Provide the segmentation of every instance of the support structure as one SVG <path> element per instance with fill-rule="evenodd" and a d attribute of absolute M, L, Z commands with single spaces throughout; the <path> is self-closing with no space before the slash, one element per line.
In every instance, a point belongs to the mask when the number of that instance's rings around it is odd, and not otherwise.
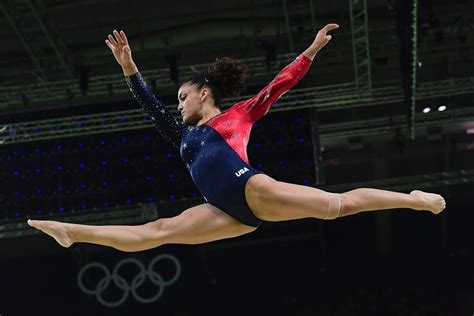
<path fill-rule="evenodd" d="M 376 239 L 377 250 L 380 255 L 385 257 L 390 255 L 391 251 L 392 222 L 392 213 L 389 211 L 383 211 L 379 212 L 376 212 L 373 214 L 375 223 L 375 227 Z M 389 176 L 387 168 L 387 160 L 383 158 L 386 153 L 387 149 L 387 143 L 378 143 L 373 145 L 375 146 L 373 154 L 377 156 L 376 159 L 373 159 L 373 173 L 375 179 L 387 179 Z"/>
<path fill-rule="evenodd" d="M 359 93 L 365 95 L 372 95 L 372 89 L 371 66 L 369 43 L 368 26 L 368 17 L 366 0 L 349 0 L 350 17 L 351 25 L 352 39 L 354 68 L 354 72 L 356 85 Z"/>
<path fill-rule="evenodd" d="M 65 95 L 64 91 L 69 91 L 74 95 L 80 95 L 81 93 L 78 83 L 72 80 L 66 81 L 62 80 L 52 81 L 51 80 L 40 86 L 30 84 L 26 84 L 11 86 L 0 86 L 0 108 L 14 107 L 19 110 L 22 106 L 17 96 L 24 92 L 28 92 L 28 97 L 31 102 L 35 104 L 35 108 L 46 106 L 50 107 L 52 104 L 65 101 Z M 130 95 L 122 73 L 115 73 L 115 74 L 96 76 L 90 77 L 88 92 L 88 97 L 82 102 L 92 103 L 98 100 L 104 101 L 103 97 L 108 97 L 107 101 L 110 101 L 109 91 L 113 90 L 115 97 L 122 98 L 121 100 L 128 100 Z M 268 76 L 268 71 L 267 64 L 264 57 L 241 59 L 242 64 L 248 69 L 252 69 L 252 73 L 250 73 L 248 79 L 253 79 Z M 160 88 L 174 86 L 174 83 L 170 80 L 168 67 L 149 70 L 142 70 L 141 73 L 150 82 L 154 81 L 160 83 Z M 182 80 L 191 76 L 198 72 L 206 70 L 210 66 L 209 62 L 190 66 L 179 66 L 178 71 L 180 76 L 179 79 Z M 271 63 L 271 71 L 275 73 L 280 70 L 280 65 L 289 63 L 297 56 L 294 54 L 279 54 L 275 61 Z M 55 90 L 60 90 L 61 94 L 50 94 Z"/>
<path fill-rule="evenodd" d="M 0 144 L 20 143 L 85 135 L 107 133 L 127 130 L 149 128 L 154 125 L 141 108 L 132 110 L 93 114 L 78 116 L 0 125 Z M 297 110 L 308 108 L 317 108 L 318 112 L 375 106 L 382 112 L 383 107 L 398 103 L 403 100 L 403 90 L 398 86 L 389 86 L 374 89 L 372 97 L 362 97 L 357 93 L 354 83 L 313 88 L 293 89 L 280 98 L 279 104 L 270 110 L 274 112 L 280 111 Z M 318 125 L 323 139 L 368 135 L 379 135 L 389 133 L 396 127 L 406 131 L 408 127 L 405 115 L 391 116 L 391 124 L 386 116 L 356 121 Z M 455 80 L 447 80 L 425 83 L 419 86 L 419 99 L 430 99 L 441 96 L 462 95 L 469 95 L 474 93 L 474 77 Z M 471 106 L 449 111 L 433 113 L 427 116 L 419 116 L 417 122 L 418 127 L 423 127 L 432 124 L 450 124 L 472 120 L 474 116 L 474 110 Z M 223 100 L 223 109 L 243 100 L 252 97 L 252 95 L 246 95 L 235 98 L 230 98 Z M 169 110 L 180 119 L 175 105 L 169 105 Z"/>
<path fill-rule="evenodd" d="M 309 5 L 310 11 L 311 23 L 312 29 L 315 33 L 316 31 L 316 25 L 315 12 L 313 0 L 309 0 Z"/>
<path fill-rule="evenodd" d="M 35 71 L 47 82 L 46 72 L 44 68 L 38 57 L 40 55 L 38 49 L 32 45 L 32 34 L 25 31 L 22 27 L 24 18 L 20 11 L 16 7 L 15 2 L 11 1 L 0 1 L 0 9 L 13 30 L 25 49 L 34 66 Z"/>
<path fill-rule="evenodd" d="M 286 0 L 282 0 L 283 4 L 283 9 L 285 17 L 285 21 L 287 32 L 289 42 L 290 52 L 293 53 L 294 53 L 294 47 L 291 29 L 289 15 L 288 11 L 287 4 Z"/>
<path fill-rule="evenodd" d="M 416 105 L 416 97 L 417 75 L 417 66 L 418 62 L 417 57 L 417 6 L 417 0 L 413 0 L 412 19 L 412 23 L 411 27 L 412 31 L 411 33 L 412 35 L 411 39 L 412 45 L 411 75 L 411 100 L 409 115 L 408 119 L 409 121 L 410 136 L 412 140 L 415 140 L 415 127 Z"/>
<path fill-rule="evenodd" d="M 309 109 L 310 113 L 311 135 L 312 139 L 313 153 L 314 157 L 313 157 L 315 169 L 315 184 L 318 186 L 325 184 L 325 179 L 323 165 L 323 161 L 321 151 L 321 141 L 319 123 L 317 109 L 315 108 Z"/>
<path fill-rule="evenodd" d="M 24 87 L 20 90 L 15 91 L 10 88 L 5 99 L 6 106 L 9 102 L 16 103 L 22 95 L 25 99 L 35 101 L 35 90 L 41 90 L 44 96 L 50 99 L 59 99 L 64 100 L 66 97 L 64 91 L 66 89 L 67 83 L 62 80 L 60 84 L 51 84 L 50 76 L 51 72 L 51 68 L 42 62 L 40 56 L 45 56 L 39 45 L 40 41 L 37 40 L 38 35 L 35 28 L 25 25 L 26 17 L 24 13 L 30 11 L 42 32 L 47 39 L 49 45 L 55 53 L 58 58 L 59 62 L 65 73 L 67 79 L 71 81 L 69 85 L 78 85 L 71 80 L 74 79 L 72 67 L 67 49 L 64 43 L 61 39 L 53 24 L 46 16 L 46 10 L 42 1 L 25 0 L 25 2 L 5 1 L 0 1 L 0 10 L 12 28 L 25 49 L 34 67 L 34 74 L 37 78 L 36 85 L 32 85 L 31 90 Z"/>
<path fill-rule="evenodd" d="M 46 9 L 42 0 L 36 1 L 29 0 L 25 0 L 36 21 L 40 27 L 43 33 L 46 37 L 50 46 L 55 53 L 62 67 L 66 73 L 69 79 L 74 79 L 73 73 L 72 69 L 73 69 L 72 65 L 70 61 L 68 50 L 65 44 L 60 37 L 58 32 L 53 23 L 47 18 L 46 13 Z"/>
<path fill-rule="evenodd" d="M 325 178 L 324 174 L 323 161 L 321 151 L 321 142 L 317 109 L 313 108 L 309 109 L 310 113 L 311 135 L 313 150 L 313 160 L 315 168 L 315 186 L 320 187 L 325 184 Z M 319 236 L 319 241 L 320 243 L 322 260 L 321 265 L 321 271 L 326 270 L 327 262 L 327 246 L 325 241 L 324 226 L 323 220 L 318 222 Z"/>

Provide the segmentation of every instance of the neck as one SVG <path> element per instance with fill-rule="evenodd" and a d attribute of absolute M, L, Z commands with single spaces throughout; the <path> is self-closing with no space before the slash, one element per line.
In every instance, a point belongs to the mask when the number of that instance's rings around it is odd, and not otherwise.
<path fill-rule="evenodd" d="M 217 107 L 213 106 L 207 109 L 208 110 L 203 109 L 203 113 L 202 117 L 198 122 L 196 125 L 197 126 L 201 125 L 209 120 L 213 117 L 221 113 L 221 112 Z"/>

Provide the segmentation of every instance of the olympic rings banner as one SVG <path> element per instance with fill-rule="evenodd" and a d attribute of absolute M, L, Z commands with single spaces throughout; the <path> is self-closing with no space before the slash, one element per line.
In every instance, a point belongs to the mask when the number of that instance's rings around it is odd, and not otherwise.
<path fill-rule="evenodd" d="M 151 303 L 159 299 L 163 293 L 166 286 L 174 284 L 180 276 L 181 272 L 181 264 L 175 256 L 168 254 L 162 254 L 157 256 L 151 261 L 147 267 L 139 260 L 132 258 L 123 259 L 117 263 L 111 272 L 104 264 L 97 262 L 91 262 L 84 266 L 80 271 L 77 279 L 80 289 L 85 293 L 91 295 L 95 295 L 99 303 L 107 307 L 117 307 L 125 302 L 131 293 L 135 300 L 141 303 Z M 156 270 L 155 267 L 161 260 L 168 260 L 175 265 L 175 273 L 169 280 L 165 280 Z M 152 295 L 147 297 L 140 295 L 139 290 L 147 279 L 156 287 L 156 292 Z M 123 266 L 135 266 L 140 271 L 129 281 L 119 272 L 125 273 Z M 112 299 L 104 297 L 114 285 L 119 291 L 118 298 Z M 85 285 L 85 280 L 90 280 L 97 281 L 96 286 L 89 287 Z M 99 272 L 102 277 L 96 278 L 91 277 L 94 272 Z"/>

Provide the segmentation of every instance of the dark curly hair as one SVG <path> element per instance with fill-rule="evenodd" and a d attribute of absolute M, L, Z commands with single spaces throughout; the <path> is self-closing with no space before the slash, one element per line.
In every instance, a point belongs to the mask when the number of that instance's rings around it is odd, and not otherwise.
<path fill-rule="evenodd" d="M 245 70 L 240 61 L 238 60 L 227 57 L 218 58 L 214 63 L 210 65 L 207 72 L 196 74 L 184 82 L 189 84 L 196 85 L 199 90 L 205 86 L 209 87 L 212 93 L 216 106 L 221 107 L 223 97 L 238 96 L 244 87 Z"/>

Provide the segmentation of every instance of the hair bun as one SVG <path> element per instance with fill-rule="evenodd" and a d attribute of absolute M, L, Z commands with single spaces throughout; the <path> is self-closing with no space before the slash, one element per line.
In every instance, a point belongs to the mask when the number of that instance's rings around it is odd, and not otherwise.
<path fill-rule="evenodd" d="M 215 80 L 222 92 L 223 96 L 238 96 L 243 89 L 244 85 L 245 70 L 240 61 L 238 60 L 227 57 L 218 58 L 214 63 L 209 66 L 208 72 L 211 77 Z"/>

